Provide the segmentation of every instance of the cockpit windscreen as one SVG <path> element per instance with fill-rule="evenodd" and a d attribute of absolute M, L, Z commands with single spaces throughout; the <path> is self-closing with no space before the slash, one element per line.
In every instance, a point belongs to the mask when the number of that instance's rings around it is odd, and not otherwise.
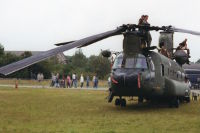
<path fill-rule="evenodd" d="M 129 58 L 129 57 L 126 58 L 122 56 L 119 56 L 116 58 L 114 63 L 113 66 L 114 69 L 119 68 L 135 68 L 146 69 L 148 68 L 147 64 L 146 59 L 143 55 L 141 55 L 137 57 L 133 57 Z"/>

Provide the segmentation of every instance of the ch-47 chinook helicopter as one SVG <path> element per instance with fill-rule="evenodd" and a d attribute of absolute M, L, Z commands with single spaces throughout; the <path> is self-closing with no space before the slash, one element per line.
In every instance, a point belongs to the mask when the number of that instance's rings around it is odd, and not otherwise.
<path fill-rule="evenodd" d="M 114 96 L 120 97 L 115 99 L 115 105 L 126 106 L 126 100 L 122 97 L 129 96 L 138 96 L 139 103 L 145 99 L 149 100 L 158 99 L 158 100 L 163 99 L 168 100 L 171 106 L 179 107 L 179 101 L 185 101 L 189 102 L 190 89 L 185 81 L 185 77 L 184 70 L 181 66 L 188 60 L 188 56 L 181 51 L 177 53 L 174 57 L 177 62 L 171 59 L 164 56 L 159 53 L 152 51 L 156 47 L 141 47 L 144 39 L 144 35 L 141 30 L 146 32 L 151 31 L 162 31 L 160 37 L 159 41 L 164 41 L 167 48 L 171 55 L 173 55 L 173 33 L 175 32 L 190 33 L 188 34 L 200 35 L 200 33 L 194 31 L 176 28 L 171 26 L 164 26 L 160 27 L 154 26 L 137 25 L 133 24 L 129 24 L 120 26 L 116 29 L 75 41 L 67 42 L 57 44 L 55 45 L 61 46 L 27 58 L 0 68 L 0 73 L 6 75 L 10 74 L 17 71 L 53 56 L 61 52 L 77 47 L 84 47 L 101 40 L 109 37 L 122 34 L 124 36 L 123 45 L 123 52 L 117 55 L 117 56 L 112 67 L 111 78 L 112 84 L 109 90 L 108 102 L 112 101 Z M 101 54 L 108 57 L 111 53 L 109 51 L 105 51 Z"/>

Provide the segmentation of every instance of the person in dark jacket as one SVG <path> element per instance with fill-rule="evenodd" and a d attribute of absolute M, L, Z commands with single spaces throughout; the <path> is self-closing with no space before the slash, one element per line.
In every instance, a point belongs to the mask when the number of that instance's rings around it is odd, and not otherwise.
<path fill-rule="evenodd" d="M 141 33 L 142 35 L 143 33 L 144 39 L 142 42 L 144 46 L 145 43 L 145 47 L 150 47 L 152 39 L 150 32 L 141 28 L 139 29 Z M 140 19 L 139 18 L 139 22 L 138 25 L 145 26 L 150 26 L 150 23 L 148 21 L 149 16 L 147 15 L 142 15 Z M 143 45 L 142 47 L 144 47 Z"/>
<path fill-rule="evenodd" d="M 169 58 L 170 58 L 170 54 L 169 53 L 165 47 L 165 46 L 164 42 L 160 42 L 159 47 L 160 47 L 159 52 L 160 53 L 165 56 Z"/>

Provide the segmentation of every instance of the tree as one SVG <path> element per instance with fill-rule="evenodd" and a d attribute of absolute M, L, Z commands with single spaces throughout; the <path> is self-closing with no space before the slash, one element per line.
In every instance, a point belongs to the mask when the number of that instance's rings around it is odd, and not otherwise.
<path fill-rule="evenodd" d="M 32 56 L 32 53 L 29 51 L 25 51 L 25 52 L 21 54 L 22 59 Z"/>
<path fill-rule="evenodd" d="M 50 78 L 51 76 L 51 65 L 54 65 L 52 64 L 47 60 L 46 60 L 44 61 L 43 61 L 39 63 L 33 65 L 28 68 L 28 70 L 30 75 L 28 76 L 31 78 L 36 78 L 36 75 L 39 73 L 43 73 L 45 79 L 46 78 Z"/>
<path fill-rule="evenodd" d="M 81 49 L 80 49 L 74 53 L 76 54 L 72 56 L 71 59 L 71 63 L 72 67 L 74 70 L 78 70 L 85 71 L 86 66 L 87 62 L 87 58 L 86 57 L 83 53 Z"/>
<path fill-rule="evenodd" d="M 92 55 L 94 56 L 90 56 L 88 63 L 88 66 L 87 71 L 93 72 L 94 73 L 101 79 L 103 79 L 106 75 L 110 73 L 110 61 L 106 58 L 102 57 L 104 56 L 98 55 L 100 56 L 96 56 Z"/>
<path fill-rule="evenodd" d="M 198 59 L 196 63 L 199 64 L 200 64 L 200 59 Z"/>
<path fill-rule="evenodd" d="M 10 63 L 18 61 L 18 60 L 21 58 L 17 56 L 9 52 L 9 53 L 4 54 L 3 58 L 4 58 L 2 62 L 1 63 L 2 67 L 4 65 L 10 64 Z"/>
<path fill-rule="evenodd" d="M 1 58 L 4 54 L 4 49 L 3 45 L 0 44 L 0 56 Z"/>
<path fill-rule="evenodd" d="M 4 61 L 4 48 L 0 43 L 0 66 L 2 66 Z"/>

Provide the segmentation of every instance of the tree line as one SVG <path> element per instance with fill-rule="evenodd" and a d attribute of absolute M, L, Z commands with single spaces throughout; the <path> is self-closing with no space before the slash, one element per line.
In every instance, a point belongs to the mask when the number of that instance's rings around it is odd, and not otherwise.
<path fill-rule="evenodd" d="M 1 78 L 20 78 L 27 79 L 36 78 L 37 73 L 43 73 L 45 79 L 47 79 L 51 78 L 51 74 L 54 73 L 59 73 L 61 77 L 62 76 L 72 75 L 72 73 L 76 73 L 79 77 L 82 73 L 85 76 L 92 76 L 96 75 L 101 79 L 107 78 L 110 72 L 110 66 L 111 64 L 109 59 L 105 58 L 100 54 L 98 56 L 92 55 L 91 56 L 87 58 L 83 53 L 81 49 L 78 49 L 73 56 L 66 56 L 66 64 L 60 64 L 57 58 L 56 57 L 52 57 L 46 60 L 28 67 L 24 69 L 9 75 L 8 76 L 0 75 Z M 11 53 L 8 53 L 4 51 L 4 47 L 0 44 L 0 67 L 4 66 L 13 62 L 15 62 L 28 57 L 32 56 L 32 54 L 30 51 L 26 51 L 22 54 L 19 56 L 16 55 Z"/>

